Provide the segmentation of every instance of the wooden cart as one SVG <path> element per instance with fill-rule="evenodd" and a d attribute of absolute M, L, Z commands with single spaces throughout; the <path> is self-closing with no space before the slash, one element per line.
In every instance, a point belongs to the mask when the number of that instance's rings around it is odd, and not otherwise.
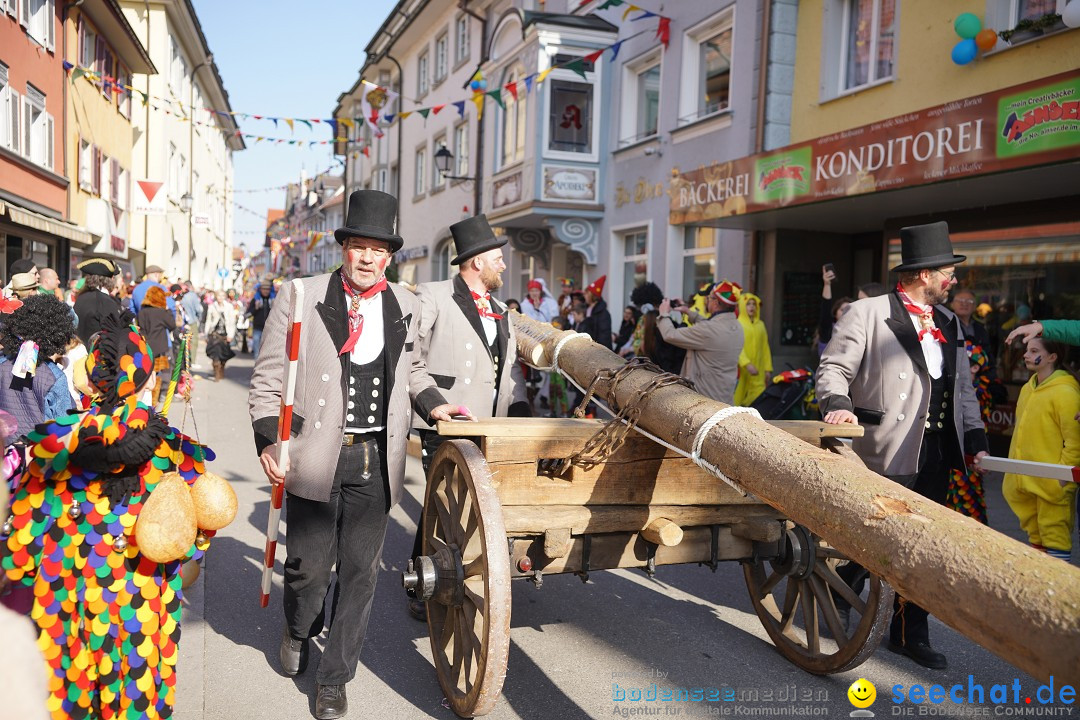
<path fill-rule="evenodd" d="M 836 572 L 846 559 L 821 539 L 766 505 L 699 468 L 693 461 L 637 433 L 630 433 L 622 446 L 603 462 L 586 469 L 576 465 L 557 477 L 547 474 L 548 460 L 565 458 L 581 450 L 603 424 L 594 420 L 501 418 L 473 423 L 439 423 L 439 434 L 456 438 L 443 443 L 432 461 L 423 511 L 423 556 L 403 575 L 404 584 L 427 602 L 429 634 L 439 682 L 453 710 L 461 717 L 481 716 L 494 708 L 506 673 L 510 637 L 511 579 L 529 579 L 539 587 L 545 575 L 573 572 L 586 581 L 591 570 L 638 567 L 651 575 L 659 565 L 694 563 L 715 568 L 720 561 L 742 562 L 753 606 L 779 652 L 798 666 L 816 675 L 845 671 L 862 663 L 875 649 L 891 617 L 893 590 L 876 576 L 869 576 L 863 596 L 855 594 Z M 808 442 L 854 457 L 837 438 L 861 435 L 862 427 L 791 421 L 772 423 Z M 846 627 L 833 599 L 839 593 L 853 607 Z"/>

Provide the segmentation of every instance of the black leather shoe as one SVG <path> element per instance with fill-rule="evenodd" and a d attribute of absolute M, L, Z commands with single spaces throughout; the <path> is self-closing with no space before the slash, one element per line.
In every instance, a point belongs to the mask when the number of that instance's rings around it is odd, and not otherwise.
<path fill-rule="evenodd" d="M 947 668 L 947 660 L 945 655 L 933 649 L 928 643 L 920 641 L 914 642 L 908 645 L 901 645 L 890 640 L 887 645 L 888 649 L 895 653 L 906 655 L 918 664 L 926 668 L 942 670 Z"/>
<path fill-rule="evenodd" d="M 279 652 L 279 658 L 282 671 L 290 677 L 294 676 L 305 671 L 308 663 L 308 640 L 292 638 L 287 628 L 283 632 Z"/>
<path fill-rule="evenodd" d="M 425 603 L 411 597 L 408 601 L 408 610 L 411 617 L 421 622 L 426 622 L 427 618 L 426 607 Z"/>
<path fill-rule="evenodd" d="M 345 689 L 345 685 L 317 685 L 317 692 L 315 716 L 318 720 L 335 720 L 346 715 L 348 707 Z"/>

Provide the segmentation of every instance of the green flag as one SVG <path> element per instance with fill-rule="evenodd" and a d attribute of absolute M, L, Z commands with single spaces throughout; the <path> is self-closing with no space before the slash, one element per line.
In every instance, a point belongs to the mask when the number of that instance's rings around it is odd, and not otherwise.
<path fill-rule="evenodd" d="M 504 110 L 507 109 L 502 99 L 502 95 L 501 90 L 494 90 L 492 91 L 488 91 L 486 94 L 494 99 L 499 106 Z"/>

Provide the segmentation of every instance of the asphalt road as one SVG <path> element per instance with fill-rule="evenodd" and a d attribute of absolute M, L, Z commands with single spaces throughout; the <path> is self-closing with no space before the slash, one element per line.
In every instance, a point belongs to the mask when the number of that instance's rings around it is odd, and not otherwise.
<path fill-rule="evenodd" d="M 574 576 L 547 576 L 540 590 L 526 582 L 514 582 L 509 664 L 501 699 L 489 717 L 493 719 L 732 715 L 848 716 L 854 709 L 847 696 L 848 687 L 861 676 L 876 685 L 877 699 L 869 709 L 878 717 L 928 714 L 999 717 L 1033 710 L 1065 717 L 1076 709 L 1072 704 L 1039 705 L 1035 693 L 1040 683 L 932 618 L 931 635 L 934 646 L 949 657 L 949 670 L 931 672 L 882 648 L 858 669 L 828 677 L 811 676 L 778 655 L 751 606 L 740 565 L 727 562 L 714 573 L 698 565 L 659 567 L 654 579 L 639 571 L 593 572 L 587 585 Z M 281 628 L 281 566 L 285 549 L 280 547 L 270 608 L 259 608 L 259 585 L 270 493 L 255 456 L 246 403 L 251 361 L 244 355 L 229 363 L 222 384 L 201 376 L 196 385 L 192 417 L 183 422 L 184 403 L 174 405 L 169 419 L 208 442 L 218 454 L 211 470 L 229 479 L 238 495 L 240 510 L 236 520 L 213 540 L 201 576 L 185 597 L 176 710 L 178 720 L 312 717 L 317 641 L 308 673 L 289 679 L 276 666 Z M 436 679 L 426 626 L 408 617 L 399 575 L 410 550 L 420 508 L 422 476 L 418 459 L 409 458 L 406 499 L 391 514 L 369 631 L 355 679 L 347 686 L 351 717 L 454 719 Z M 906 692 L 915 685 L 963 685 L 959 694 L 966 702 L 969 685 L 983 685 L 986 705 L 892 703 L 894 685 Z M 1018 538 L 1017 522 L 1000 496 L 1000 478 L 988 484 L 991 525 Z M 653 682 L 658 689 L 701 688 L 706 699 L 712 688 L 716 701 L 649 702 Z M 990 696 L 992 684 L 1008 684 L 1008 704 L 997 706 Z M 645 692 L 643 701 L 630 701 L 635 689 Z M 1015 680 L 1019 681 L 1018 705 L 1012 703 Z"/>

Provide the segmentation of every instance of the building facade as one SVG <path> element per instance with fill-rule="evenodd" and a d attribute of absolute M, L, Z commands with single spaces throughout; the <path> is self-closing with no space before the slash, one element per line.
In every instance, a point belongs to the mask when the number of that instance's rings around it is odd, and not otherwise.
<path fill-rule="evenodd" d="M 73 173 L 64 151 L 65 104 L 68 91 L 67 76 L 64 69 L 63 8 L 54 0 L 36 0 L 29 2 L 6 0 L 0 3 L 0 259 L 5 283 L 10 279 L 10 266 L 16 260 L 26 257 L 33 258 L 39 268 L 52 267 L 66 281 L 72 248 L 78 251 L 91 245 L 91 235 L 69 220 L 68 203 L 69 176 Z"/>
<path fill-rule="evenodd" d="M 233 153 L 245 148 L 230 110 L 228 96 L 190 0 L 160 0 L 147 2 L 121 1 L 124 13 L 157 69 L 158 75 L 136 75 L 135 86 L 149 100 L 132 114 L 136 133 L 134 152 L 135 177 L 139 180 L 135 194 L 141 211 L 134 218 L 131 231 L 132 262 L 138 274 L 148 263 L 162 266 L 171 279 L 191 279 L 197 286 L 222 287 L 231 265 Z"/>
<path fill-rule="evenodd" d="M 76 265 L 86 257 L 105 256 L 113 258 L 123 269 L 126 281 L 134 279 L 136 271 L 129 256 L 129 236 L 132 224 L 132 200 L 135 132 L 131 117 L 141 105 L 127 88 L 133 81 L 133 74 L 154 75 L 157 71 L 116 0 L 88 0 L 69 11 L 64 24 L 65 55 L 71 65 L 65 120 L 65 155 L 70 181 L 68 190 L 69 220 L 90 232 L 92 245 L 72 248 L 70 255 L 70 273 L 77 278 Z"/>

